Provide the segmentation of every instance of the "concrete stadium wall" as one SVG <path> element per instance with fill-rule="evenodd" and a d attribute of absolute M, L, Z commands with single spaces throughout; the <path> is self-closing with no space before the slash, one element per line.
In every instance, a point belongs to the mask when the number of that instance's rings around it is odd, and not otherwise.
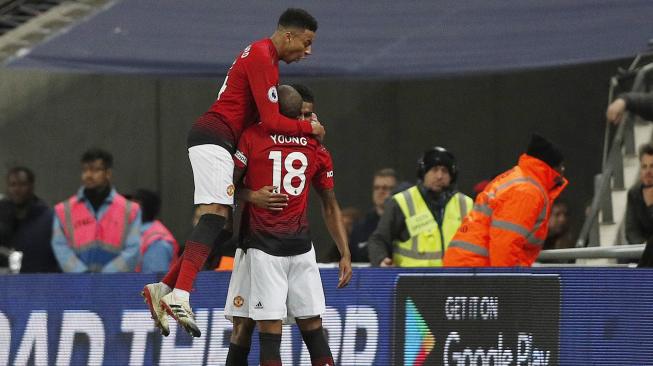
<path fill-rule="evenodd" d="M 415 161 L 424 149 L 436 145 L 446 146 L 459 158 L 459 188 L 469 194 L 475 182 L 510 168 L 525 148 L 531 131 L 538 131 L 556 141 L 567 155 L 567 175 L 572 183 L 563 197 L 571 203 L 579 227 L 584 203 L 592 197 L 592 175 L 599 171 L 608 80 L 621 61 L 598 64 L 504 74 L 421 80 L 361 80 L 323 79 L 289 80 L 303 82 L 315 90 L 317 112 L 327 129 L 327 143 L 334 157 L 337 194 L 342 206 L 355 206 L 364 211 L 370 207 L 370 179 L 375 170 L 387 166 L 396 168 L 404 180 L 415 181 Z M 159 189 L 163 199 L 162 218 L 182 241 L 189 231 L 192 208 L 192 177 L 185 146 L 186 133 L 192 121 L 212 103 L 221 80 L 167 79 L 128 76 L 65 74 L 3 69 L 0 73 L 0 164 L 3 170 L 14 164 L 28 165 L 37 173 L 37 193 L 53 205 L 71 194 L 79 187 L 79 157 L 86 148 L 98 145 L 115 154 L 114 178 L 119 191 L 128 192 L 140 187 Z M 321 220 L 318 200 L 313 199 L 310 214 L 318 255 L 324 257 L 332 244 Z M 5 190 L 4 178 L 0 183 L 0 192 Z"/>

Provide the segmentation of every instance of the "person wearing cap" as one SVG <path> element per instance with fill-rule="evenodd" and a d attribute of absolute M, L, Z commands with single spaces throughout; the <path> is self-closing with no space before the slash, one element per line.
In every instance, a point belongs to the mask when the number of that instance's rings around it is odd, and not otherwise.
<path fill-rule="evenodd" d="M 463 218 L 472 208 L 473 202 L 471 198 L 457 191 L 455 184 L 458 173 L 455 156 L 443 147 L 435 147 L 426 151 L 418 161 L 417 175 L 419 179 L 417 184 L 392 196 L 385 204 L 385 208 L 378 225 L 368 242 L 368 247 L 370 262 L 373 266 L 391 267 L 442 267 L 442 256 Z"/>
<path fill-rule="evenodd" d="M 526 152 L 520 156 L 518 165 L 496 177 L 477 197 L 471 213 L 465 219 L 450 243 L 444 257 L 444 265 L 455 267 L 508 267 L 519 266 L 530 267 L 538 256 L 547 236 L 550 210 L 555 200 L 568 183 L 564 176 L 563 155 L 557 147 L 542 136 L 534 134 L 531 139 Z"/>

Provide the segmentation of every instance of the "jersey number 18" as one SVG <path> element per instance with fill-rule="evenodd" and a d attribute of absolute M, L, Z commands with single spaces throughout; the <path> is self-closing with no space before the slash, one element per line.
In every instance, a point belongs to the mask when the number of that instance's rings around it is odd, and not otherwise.
<path fill-rule="evenodd" d="M 270 151 L 269 155 L 269 159 L 273 161 L 273 167 L 272 171 L 273 179 L 273 186 L 278 187 L 276 188 L 277 194 L 280 187 L 283 186 L 283 188 L 288 194 L 296 196 L 300 195 L 304 189 L 306 180 L 305 173 L 308 163 L 306 155 L 300 152 L 292 152 L 283 159 L 281 151 Z M 282 177 L 282 159 L 286 172 L 285 176 Z M 293 178 L 299 178 L 295 180 L 295 182 L 299 181 L 298 185 L 293 185 Z M 301 165 L 296 168 L 294 163 L 298 161 Z"/>

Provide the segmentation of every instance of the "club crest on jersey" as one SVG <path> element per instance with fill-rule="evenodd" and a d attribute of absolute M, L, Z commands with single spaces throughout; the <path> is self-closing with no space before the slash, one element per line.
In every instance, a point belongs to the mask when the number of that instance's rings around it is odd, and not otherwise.
<path fill-rule="evenodd" d="M 233 305 L 238 308 L 242 307 L 244 303 L 244 299 L 240 296 L 239 295 L 235 297 L 234 297 L 233 301 Z"/>
<path fill-rule="evenodd" d="M 277 90 L 275 86 L 272 86 L 268 91 L 268 97 L 271 102 L 276 103 L 278 102 L 278 97 Z"/>
<path fill-rule="evenodd" d="M 231 197 L 232 196 L 234 195 L 235 188 L 233 184 L 232 184 L 227 187 L 227 195 Z"/>

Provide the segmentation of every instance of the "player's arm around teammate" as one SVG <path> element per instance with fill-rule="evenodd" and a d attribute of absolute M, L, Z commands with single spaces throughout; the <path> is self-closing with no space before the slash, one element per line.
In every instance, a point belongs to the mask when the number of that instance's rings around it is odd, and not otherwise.
<path fill-rule="evenodd" d="M 271 211 L 281 211 L 287 206 L 288 198 L 287 194 L 276 193 L 279 188 L 271 185 L 265 186 L 256 191 L 250 190 L 243 185 L 243 178 L 245 174 L 246 170 L 235 166 L 234 171 L 234 181 L 236 185 L 236 197 L 239 202 L 249 202 L 261 208 L 267 209 Z"/>
<path fill-rule="evenodd" d="M 271 187 L 268 174 L 275 171 L 269 159 L 255 158 L 268 155 L 268 150 L 280 155 L 302 156 L 303 169 L 290 168 L 292 175 L 300 171 L 302 183 L 310 181 L 318 191 L 330 190 L 325 208 L 330 225 L 340 247 L 347 246 L 343 228 L 337 228 L 339 209 L 333 193 L 333 173 L 332 162 L 328 151 L 314 141 L 306 141 L 289 146 L 270 138 L 259 124 L 246 132 L 241 140 L 234 160 L 237 166 L 247 170 L 246 186 L 251 187 L 263 187 L 263 191 L 241 193 L 253 201 L 260 199 L 262 203 L 247 206 L 247 223 L 264 218 L 268 219 L 269 197 L 278 197 L 282 202 L 292 194 L 296 196 L 293 207 L 273 207 L 284 217 L 275 221 L 258 221 L 257 235 L 253 237 L 251 225 L 245 224 L 243 241 L 249 249 L 246 255 L 237 255 L 224 314 L 234 319 L 234 327 L 226 365 L 243 365 L 246 361 L 253 327 L 251 318 L 258 320 L 261 349 L 261 365 L 276 365 L 280 360 L 280 344 L 283 319 L 296 319 L 311 357 L 312 364 L 333 365 L 333 361 L 319 315 L 324 313 L 324 297 L 314 252 L 309 236 L 303 236 L 308 228 L 302 221 L 305 217 L 307 190 L 286 180 L 271 179 L 277 187 Z M 296 91 L 283 85 L 279 90 L 280 111 L 287 116 L 299 116 Z M 299 249 L 296 253 L 279 251 L 277 244 L 290 245 L 301 241 L 303 249 Z M 343 253 L 343 262 L 344 273 L 350 272 L 350 253 Z M 344 274 L 339 282 L 341 286 L 346 284 L 351 276 Z M 288 222 L 294 222 L 298 225 L 276 231 Z M 289 232 L 293 240 L 284 241 Z M 274 193 L 275 189 L 286 194 Z M 284 170 L 275 172 L 289 174 Z M 253 245 L 261 245 L 260 249 Z"/>
<path fill-rule="evenodd" d="M 277 104 L 278 64 L 281 60 L 287 63 L 299 61 L 311 55 L 311 49 L 317 26 L 315 18 L 303 9 L 290 8 L 283 12 L 272 36 L 252 43 L 239 54 L 230 68 L 218 93 L 216 100 L 208 110 L 194 122 L 187 137 L 187 145 L 194 178 L 194 203 L 198 206 L 199 220 L 188 239 L 182 257 L 173 264 L 168 272 L 160 282 L 145 285 L 142 293 L 156 325 L 165 337 L 170 333 L 166 312 L 177 321 L 194 337 L 201 336 L 190 303 L 190 294 L 196 277 L 214 247 L 221 244 L 222 231 L 233 205 L 233 163 L 232 156 L 241 134 L 249 126 L 261 122 L 267 131 L 298 136 L 316 135 L 319 139 L 324 136 L 324 129 L 317 119 L 310 122 L 281 115 Z"/>
<path fill-rule="evenodd" d="M 276 193 L 277 187 L 271 186 L 265 186 L 258 190 L 254 191 L 244 188 L 237 188 L 238 199 L 244 201 L 249 202 L 259 207 L 274 211 L 281 211 L 287 206 L 288 196 L 285 194 Z"/>

